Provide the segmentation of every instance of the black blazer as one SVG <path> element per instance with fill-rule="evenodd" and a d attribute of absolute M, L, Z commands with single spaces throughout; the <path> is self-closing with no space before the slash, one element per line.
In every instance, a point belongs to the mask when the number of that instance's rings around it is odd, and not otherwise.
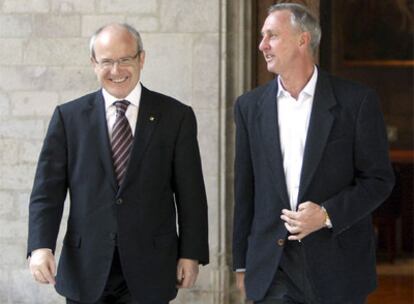
<path fill-rule="evenodd" d="M 333 229 L 322 229 L 304 238 L 302 244 L 309 272 L 309 279 L 322 303 L 345 303 L 348 297 L 367 294 L 376 287 L 374 232 L 371 222 L 371 214 L 385 199 L 393 187 L 393 175 L 389 160 L 386 134 L 377 96 L 374 91 L 361 85 L 333 77 L 319 70 L 306 144 L 300 182 L 298 202 L 312 201 L 325 206 L 333 224 Z M 279 139 L 277 108 L 277 81 L 274 80 L 238 98 L 235 106 L 236 136 L 234 228 L 233 251 L 234 269 L 246 268 L 245 284 L 248 298 L 255 300 L 263 298 L 276 272 L 283 250 L 283 245 L 277 240 L 286 238 L 287 231 L 280 217 L 282 208 L 290 209 L 285 179 Z"/>
<path fill-rule="evenodd" d="M 80 302 L 95 302 L 102 293 L 110 269 L 114 248 L 117 243 L 124 275 L 131 292 L 138 301 L 143 302 L 172 300 L 176 295 L 176 265 L 179 258 L 197 259 L 202 264 L 207 264 L 209 260 L 206 198 L 197 138 L 196 119 L 191 108 L 169 97 L 150 91 L 143 86 L 133 146 L 124 183 L 118 188 L 113 167 L 102 93 L 98 91 L 57 107 L 52 117 L 40 156 L 30 201 L 28 253 L 38 248 L 51 248 L 54 252 L 67 189 L 70 197 L 70 211 L 56 281 L 56 290 L 64 296 Z M 177 231 L 176 210 L 178 215 L 178 236 Z"/>

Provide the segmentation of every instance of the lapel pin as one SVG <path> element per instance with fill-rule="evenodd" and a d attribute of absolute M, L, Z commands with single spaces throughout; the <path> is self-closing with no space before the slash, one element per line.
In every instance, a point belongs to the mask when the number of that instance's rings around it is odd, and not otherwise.
<path fill-rule="evenodd" d="M 154 116 L 150 116 L 149 119 L 151 122 L 155 121 L 155 117 Z"/>

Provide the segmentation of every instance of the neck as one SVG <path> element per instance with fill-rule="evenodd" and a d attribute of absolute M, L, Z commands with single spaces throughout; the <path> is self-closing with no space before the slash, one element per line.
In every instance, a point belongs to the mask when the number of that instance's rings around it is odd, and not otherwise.
<path fill-rule="evenodd" d="M 280 74 L 282 84 L 285 90 L 288 91 L 293 98 L 297 99 L 300 93 L 309 81 L 312 76 L 314 69 L 314 62 L 309 62 L 308 64 L 304 64 L 298 68 L 292 68 L 288 73 Z"/>

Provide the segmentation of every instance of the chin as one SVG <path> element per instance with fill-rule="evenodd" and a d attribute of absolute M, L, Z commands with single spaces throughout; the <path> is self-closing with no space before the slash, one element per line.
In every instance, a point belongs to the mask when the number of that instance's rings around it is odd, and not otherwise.
<path fill-rule="evenodd" d="M 280 67 L 278 65 L 272 64 L 267 66 L 268 71 L 274 74 L 279 74 L 280 72 Z"/>
<path fill-rule="evenodd" d="M 127 91 L 112 90 L 108 90 L 109 94 L 110 94 L 115 97 L 118 98 L 124 98 L 129 94 L 125 93 Z"/>
<path fill-rule="evenodd" d="M 129 89 L 125 87 L 117 87 L 112 86 L 112 87 L 106 89 L 112 95 L 118 98 L 121 98 L 127 96 L 128 94 L 132 89 Z"/>
<path fill-rule="evenodd" d="M 270 67 L 267 68 L 268 72 L 269 72 L 273 74 L 278 74 L 277 70 L 276 72 L 274 68 Z"/>

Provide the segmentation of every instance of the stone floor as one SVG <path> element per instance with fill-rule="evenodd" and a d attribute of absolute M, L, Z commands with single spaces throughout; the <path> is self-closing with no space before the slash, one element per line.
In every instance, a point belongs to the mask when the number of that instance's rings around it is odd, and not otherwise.
<path fill-rule="evenodd" d="M 402 258 L 397 260 L 393 263 L 386 263 L 380 262 L 377 267 L 378 275 L 379 287 L 369 298 L 367 304 L 414 304 L 414 258 Z"/>

